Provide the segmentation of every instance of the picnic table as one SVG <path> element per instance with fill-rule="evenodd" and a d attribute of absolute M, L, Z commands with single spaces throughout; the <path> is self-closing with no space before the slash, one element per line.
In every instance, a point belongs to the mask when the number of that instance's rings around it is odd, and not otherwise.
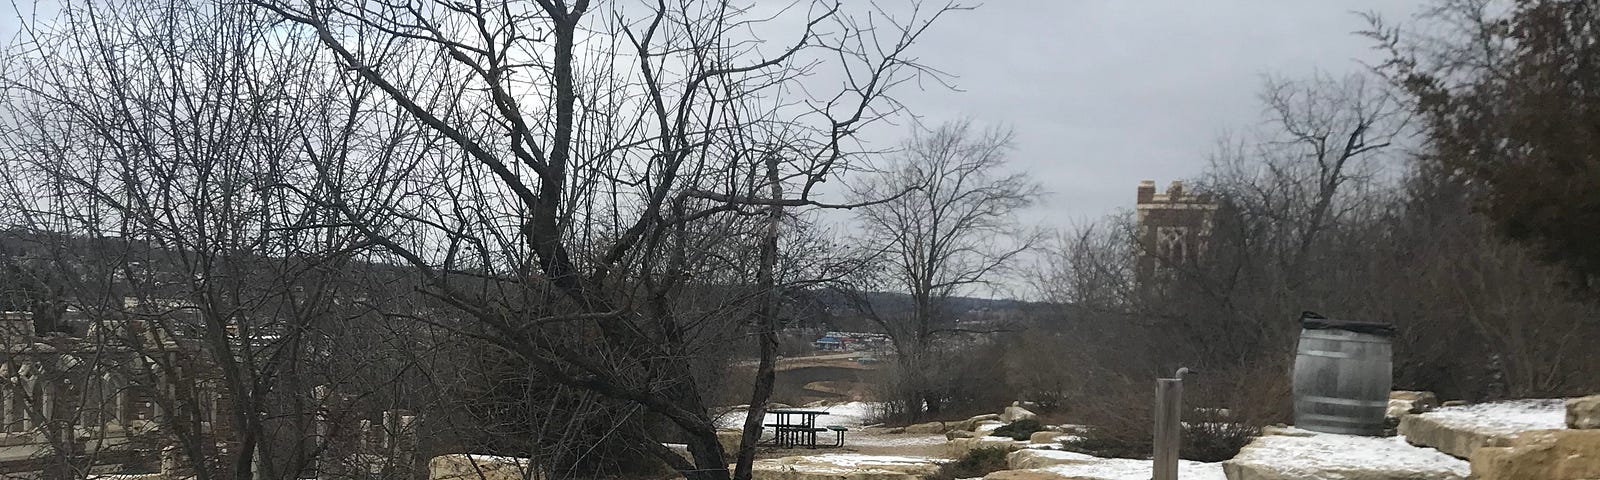
<path fill-rule="evenodd" d="M 817 417 L 828 414 L 826 411 L 794 409 L 771 409 L 766 412 L 775 416 L 775 422 L 764 425 L 775 429 L 774 445 L 781 447 L 789 447 L 804 446 L 810 448 L 817 447 L 817 433 L 827 431 L 834 431 L 839 435 L 835 444 L 826 446 L 842 446 L 844 432 L 848 429 L 838 426 L 817 427 L 815 423 Z"/>

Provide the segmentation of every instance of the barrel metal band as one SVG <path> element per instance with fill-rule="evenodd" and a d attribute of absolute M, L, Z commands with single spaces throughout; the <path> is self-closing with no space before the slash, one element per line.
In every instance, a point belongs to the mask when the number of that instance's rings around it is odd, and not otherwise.
<path fill-rule="evenodd" d="M 1340 359 L 1354 358 L 1356 356 L 1351 353 L 1343 352 L 1320 350 L 1301 350 L 1298 354 L 1318 357 L 1335 358 Z"/>
<path fill-rule="evenodd" d="M 1353 419 L 1339 416 L 1320 414 L 1301 414 L 1297 416 L 1297 420 L 1301 422 L 1321 422 L 1363 426 L 1373 424 L 1370 420 Z"/>
<path fill-rule="evenodd" d="M 1330 341 L 1367 343 L 1388 344 L 1393 343 L 1390 339 L 1373 335 L 1353 332 L 1345 332 L 1350 335 L 1331 335 L 1326 333 L 1322 330 L 1302 330 L 1300 337 L 1303 339 L 1310 339 Z"/>
<path fill-rule="evenodd" d="M 1333 425 L 1313 425 L 1314 431 L 1329 433 L 1355 435 L 1376 435 L 1380 433 L 1381 429 L 1375 428 L 1370 426 L 1358 427 L 1345 427 Z"/>
<path fill-rule="evenodd" d="M 1388 400 L 1363 400 L 1310 395 L 1304 395 L 1299 398 L 1305 401 L 1322 404 L 1340 405 L 1362 407 L 1376 407 L 1387 408 L 1388 404 Z"/>

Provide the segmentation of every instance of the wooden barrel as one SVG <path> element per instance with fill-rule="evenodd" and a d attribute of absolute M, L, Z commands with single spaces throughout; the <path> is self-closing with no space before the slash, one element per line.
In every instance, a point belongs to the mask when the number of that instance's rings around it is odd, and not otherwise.
<path fill-rule="evenodd" d="M 1392 327 L 1384 324 L 1333 321 L 1319 316 L 1303 318 L 1293 377 L 1294 420 L 1297 427 L 1318 432 L 1375 436 L 1383 434 L 1387 404 L 1392 382 Z"/>

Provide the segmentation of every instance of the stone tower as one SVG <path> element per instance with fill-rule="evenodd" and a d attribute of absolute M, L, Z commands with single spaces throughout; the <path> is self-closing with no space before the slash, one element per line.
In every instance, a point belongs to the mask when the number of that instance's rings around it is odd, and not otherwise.
<path fill-rule="evenodd" d="M 1137 235 L 1138 247 L 1136 276 L 1142 286 L 1171 277 L 1171 268 L 1192 261 L 1202 254 L 1211 231 L 1213 219 L 1218 206 L 1209 195 L 1186 193 L 1181 181 L 1173 181 L 1164 193 L 1157 193 L 1155 181 L 1143 180 L 1137 188 Z"/>

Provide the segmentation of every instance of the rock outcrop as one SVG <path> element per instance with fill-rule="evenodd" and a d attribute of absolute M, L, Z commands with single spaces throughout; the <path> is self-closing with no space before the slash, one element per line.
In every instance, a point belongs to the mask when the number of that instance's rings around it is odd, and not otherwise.
<path fill-rule="evenodd" d="M 448 454 L 434 457 L 429 462 L 429 480 L 521 480 L 530 466 L 528 458 L 465 454 Z"/>
<path fill-rule="evenodd" d="M 1025 420 L 1038 419 L 1036 414 L 1020 406 L 1014 405 L 1005 408 L 1003 412 L 999 415 L 999 420 L 1004 423 L 1012 423 L 1021 420 Z"/>
<path fill-rule="evenodd" d="M 1565 425 L 1571 429 L 1600 429 L 1600 394 L 1566 400 Z"/>
<path fill-rule="evenodd" d="M 951 429 L 944 424 L 945 423 L 937 421 L 911 425 L 904 427 L 904 433 L 923 434 L 941 434 Z"/>
<path fill-rule="evenodd" d="M 1390 397 L 1385 417 L 1396 419 L 1412 414 L 1419 414 L 1434 410 L 1439 407 L 1439 402 L 1435 393 L 1423 391 L 1392 391 Z"/>
<path fill-rule="evenodd" d="M 984 477 L 985 480 L 1112 480 L 1147 479 L 1151 477 L 1152 462 L 1148 460 L 1087 457 L 1084 462 L 1060 463 L 1039 468 L 1005 470 L 992 473 Z M 1226 478 L 1219 464 L 1179 461 L 1179 478 L 1186 480 L 1222 480 Z"/>
<path fill-rule="evenodd" d="M 1070 477 L 1044 469 L 1028 469 L 1026 470 L 1006 470 L 993 472 L 982 478 L 985 480 L 1079 480 L 1079 477 Z"/>
<path fill-rule="evenodd" d="M 947 440 L 952 440 L 964 438 L 975 438 L 981 435 L 974 432 L 965 430 L 952 430 L 945 433 Z"/>
<path fill-rule="evenodd" d="M 1050 430 L 1045 430 L 1032 433 L 1029 442 L 1036 444 L 1043 444 L 1058 443 L 1058 438 L 1066 435 L 1059 432 Z"/>
<path fill-rule="evenodd" d="M 718 441 L 725 453 L 725 457 L 730 458 L 735 457 L 742 442 L 743 431 L 738 429 L 719 429 L 716 433 Z"/>
<path fill-rule="evenodd" d="M 1229 480 L 1287 480 L 1310 479 L 1378 480 L 1405 480 L 1424 479 L 1459 480 L 1467 478 L 1470 470 L 1466 462 L 1430 449 L 1416 447 L 1388 438 L 1382 438 L 1319 433 L 1311 435 L 1267 435 L 1255 439 L 1231 460 L 1223 462 L 1222 469 Z"/>
<path fill-rule="evenodd" d="M 1517 401 L 1476 404 L 1457 407 L 1445 407 L 1429 413 L 1405 416 L 1400 420 L 1399 431 L 1411 444 L 1430 447 L 1459 458 L 1468 458 L 1473 450 L 1484 447 L 1500 447 L 1509 445 L 1510 439 L 1519 433 L 1526 431 L 1559 428 L 1563 427 L 1564 405 L 1561 400 L 1521 400 Z"/>
<path fill-rule="evenodd" d="M 1480 448 L 1473 452 L 1471 458 L 1472 479 L 1481 480 L 1511 480 L 1530 479 L 1553 480 L 1587 480 L 1600 478 L 1600 430 L 1542 430 L 1519 433 L 1507 447 Z"/>
<path fill-rule="evenodd" d="M 939 464 L 931 459 L 915 457 L 901 457 L 846 454 L 824 454 L 820 455 L 789 457 L 756 461 L 752 466 L 752 478 L 756 480 L 917 480 L 938 471 Z"/>
<path fill-rule="evenodd" d="M 1280 425 L 1266 426 L 1262 428 L 1260 434 L 1264 436 L 1274 435 L 1279 436 L 1286 436 L 1307 437 L 1316 435 L 1319 433 L 1278 424 Z"/>
<path fill-rule="evenodd" d="M 1001 414 L 986 414 L 972 417 L 966 420 L 950 425 L 953 430 L 976 431 L 980 424 L 987 422 L 999 422 Z"/>
<path fill-rule="evenodd" d="M 1025 449 L 1010 453 L 1007 457 L 1008 468 L 1014 470 L 1037 469 L 1058 465 L 1087 463 L 1104 459 L 1081 453 L 1055 450 Z"/>
<path fill-rule="evenodd" d="M 947 444 L 949 449 L 948 453 L 951 458 L 961 458 L 973 450 L 988 448 L 1004 449 L 1010 451 L 1019 450 L 1027 447 L 1028 441 L 1017 441 L 1008 437 L 985 436 L 970 438 L 959 438 L 952 440 Z"/>
<path fill-rule="evenodd" d="M 1411 444 L 1433 448 L 1459 458 L 1467 458 L 1477 448 L 1506 446 L 1514 433 L 1501 433 L 1474 429 L 1441 421 L 1423 416 L 1414 415 L 1402 418 L 1397 432 Z"/>

